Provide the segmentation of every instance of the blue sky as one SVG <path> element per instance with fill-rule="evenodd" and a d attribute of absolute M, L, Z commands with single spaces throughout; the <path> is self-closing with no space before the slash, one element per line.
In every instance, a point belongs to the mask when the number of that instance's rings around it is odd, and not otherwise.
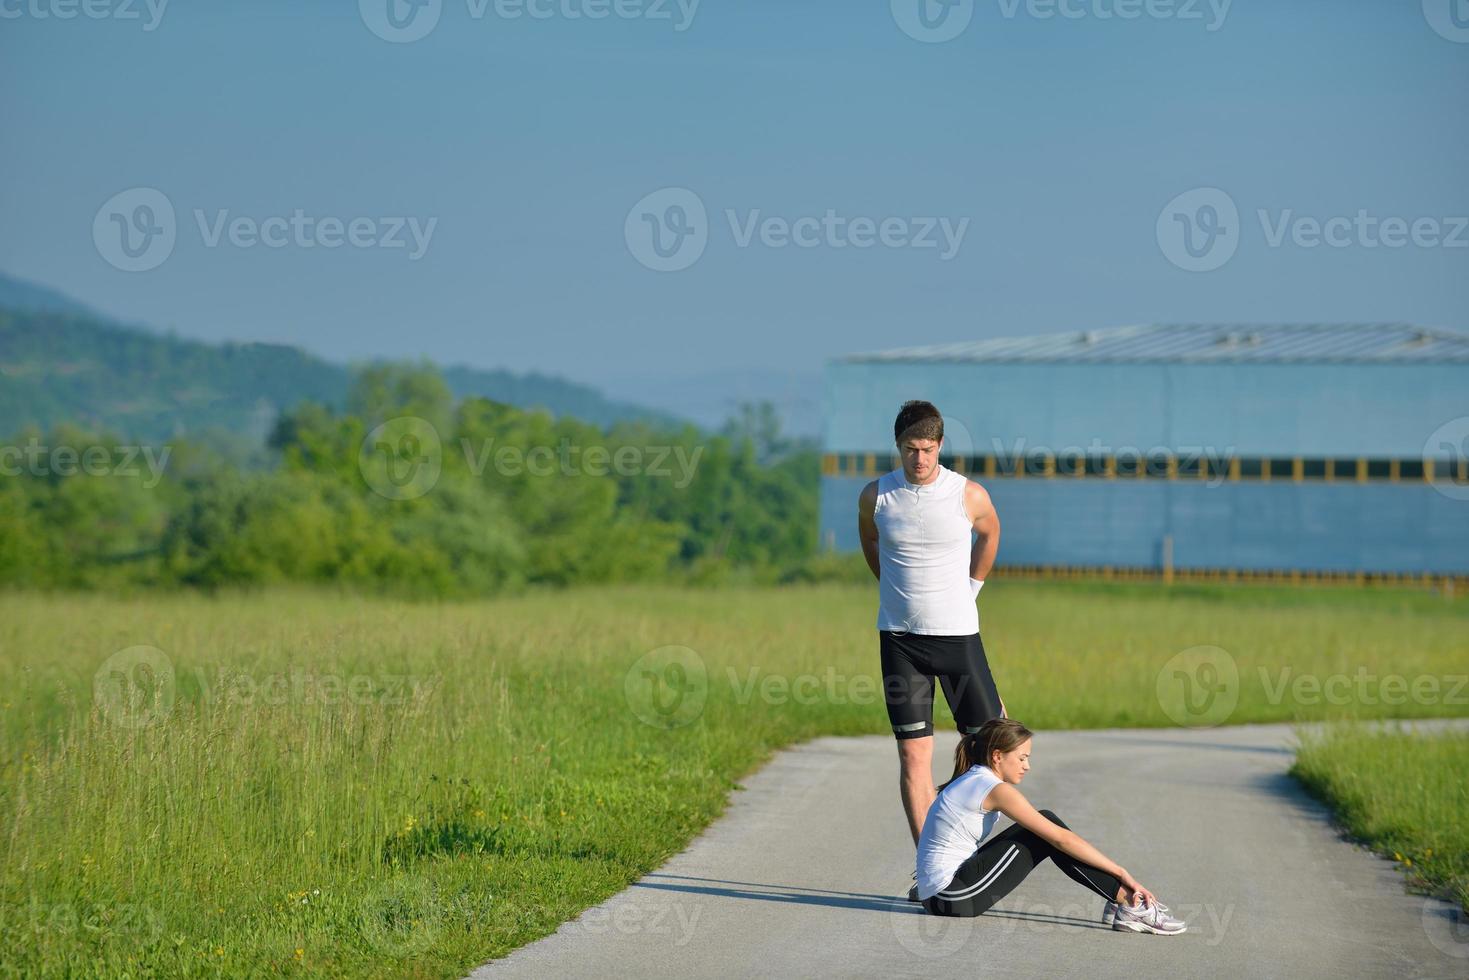
<path fill-rule="evenodd" d="M 1156 0 L 1158 16 L 1118 17 L 1119 0 L 1068 0 L 1075 17 L 1045 16 L 1045 0 L 975 2 L 967 28 L 942 44 L 917 41 L 898 27 L 905 0 L 856 3 L 701 0 L 691 15 L 570 18 L 598 0 L 557 0 L 546 18 L 508 17 L 473 0 L 443 0 L 437 23 L 421 40 L 392 44 L 373 33 L 357 3 L 172 0 L 152 30 L 145 0 L 128 4 L 139 19 L 50 17 L 64 0 L 0 0 L 0 159 L 0 270 L 62 289 L 103 311 L 198 338 L 292 342 L 335 359 L 425 355 L 441 362 L 550 371 L 657 403 L 659 391 L 737 375 L 810 379 L 831 355 L 895 346 L 1161 321 L 1404 321 L 1469 330 L 1469 246 L 1451 219 L 1469 214 L 1469 44 L 1438 34 L 1420 3 L 1235 0 L 1226 10 Z M 103 202 L 134 187 L 160 191 L 176 211 L 176 242 L 161 265 L 134 273 L 112 265 L 92 235 Z M 311 221 L 367 219 L 362 241 L 382 242 L 396 219 L 435 223 L 420 258 L 410 248 L 266 246 L 207 239 L 220 217 L 260 223 L 300 211 Z M 1238 209 L 1237 248 L 1217 269 L 1190 272 L 1171 261 L 1158 231 L 1165 204 L 1194 188 L 1219 188 Z M 690 190 L 707 211 L 704 252 L 678 272 L 646 268 L 624 230 L 635 203 L 664 187 Z M 1297 218 L 1355 217 L 1427 222 L 1421 244 L 1372 248 L 1355 225 L 1340 247 L 1293 242 Z M 816 234 L 812 247 L 780 246 L 779 224 L 741 244 L 741 227 L 827 215 L 890 225 L 892 246 Z M 928 219 L 966 222 L 957 249 L 912 247 Z M 1274 247 L 1266 233 L 1284 221 L 1290 232 Z M 655 0 L 622 0 L 634 12 Z"/>

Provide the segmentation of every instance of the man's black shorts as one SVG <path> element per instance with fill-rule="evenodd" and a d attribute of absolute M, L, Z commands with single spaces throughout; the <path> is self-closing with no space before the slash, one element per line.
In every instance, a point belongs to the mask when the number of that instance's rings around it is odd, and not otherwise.
<path fill-rule="evenodd" d="M 975 732 L 986 720 L 1001 717 L 1000 702 L 979 634 L 951 636 L 892 632 L 880 629 L 880 647 L 885 699 L 895 738 L 902 739 L 925 737 L 933 734 L 932 710 L 933 694 L 932 678 L 937 675 L 960 732 Z"/>

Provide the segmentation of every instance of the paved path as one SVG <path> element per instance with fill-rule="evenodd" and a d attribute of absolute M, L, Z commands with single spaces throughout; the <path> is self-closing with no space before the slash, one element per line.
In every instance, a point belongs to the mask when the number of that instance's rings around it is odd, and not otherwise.
<path fill-rule="evenodd" d="M 549 936 L 475 972 L 472 977 L 848 977 L 955 976 L 976 977 L 1469 977 L 1469 935 L 1448 904 L 1407 894 L 1394 866 L 1339 838 L 1326 813 L 1287 776 L 1294 740 L 1287 726 L 1249 726 L 1207 730 L 1113 730 L 1038 734 L 1024 791 L 1036 806 L 1049 808 L 1133 872 L 1191 926 L 1185 936 L 1157 937 L 1115 933 L 1100 924 L 1102 903 L 1047 864 L 993 910 L 979 919 L 939 919 L 897 898 L 907 890 L 913 857 L 896 794 L 896 755 L 889 737 L 823 738 L 780 753 L 736 792 L 724 817 L 668 864 Z M 953 734 L 938 738 L 935 770 L 952 754 Z"/>

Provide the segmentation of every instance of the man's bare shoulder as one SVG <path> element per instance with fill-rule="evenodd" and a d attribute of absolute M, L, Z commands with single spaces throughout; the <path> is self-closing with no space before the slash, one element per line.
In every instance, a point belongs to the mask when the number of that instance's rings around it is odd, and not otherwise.
<path fill-rule="evenodd" d="M 875 503 L 878 493 L 879 480 L 873 480 L 865 485 L 859 495 L 859 505 L 870 507 Z"/>
<path fill-rule="evenodd" d="M 976 519 L 992 511 L 993 505 L 990 496 L 985 488 L 978 482 L 972 479 L 966 479 L 965 498 L 966 509 Z"/>
<path fill-rule="evenodd" d="M 987 491 L 980 482 L 970 477 L 966 477 L 966 483 L 965 492 L 969 495 L 982 494 L 986 497 L 988 497 Z"/>

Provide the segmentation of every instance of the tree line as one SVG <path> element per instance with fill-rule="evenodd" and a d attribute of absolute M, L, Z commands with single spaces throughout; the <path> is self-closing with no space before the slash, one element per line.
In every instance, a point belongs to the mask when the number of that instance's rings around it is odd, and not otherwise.
<path fill-rule="evenodd" d="M 428 596 L 485 595 L 535 585 L 653 581 L 697 583 L 770 582 L 853 576 L 853 563 L 817 554 L 818 451 L 812 442 L 784 438 L 770 405 L 747 406 L 718 433 L 624 421 L 606 428 L 480 398 L 456 400 L 438 372 L 426 366 L 378 365 L 358 371 L 342 411 L 305 401 L 277 418 L 260 467 L 247 465 L 206 442 L 175 441 L 143 447 L 72 425 L 19 432 L 0 451 L 0 584 L 77 589 L 134 586 L 218 588 L 290 582 L 327 584 Z"/>

